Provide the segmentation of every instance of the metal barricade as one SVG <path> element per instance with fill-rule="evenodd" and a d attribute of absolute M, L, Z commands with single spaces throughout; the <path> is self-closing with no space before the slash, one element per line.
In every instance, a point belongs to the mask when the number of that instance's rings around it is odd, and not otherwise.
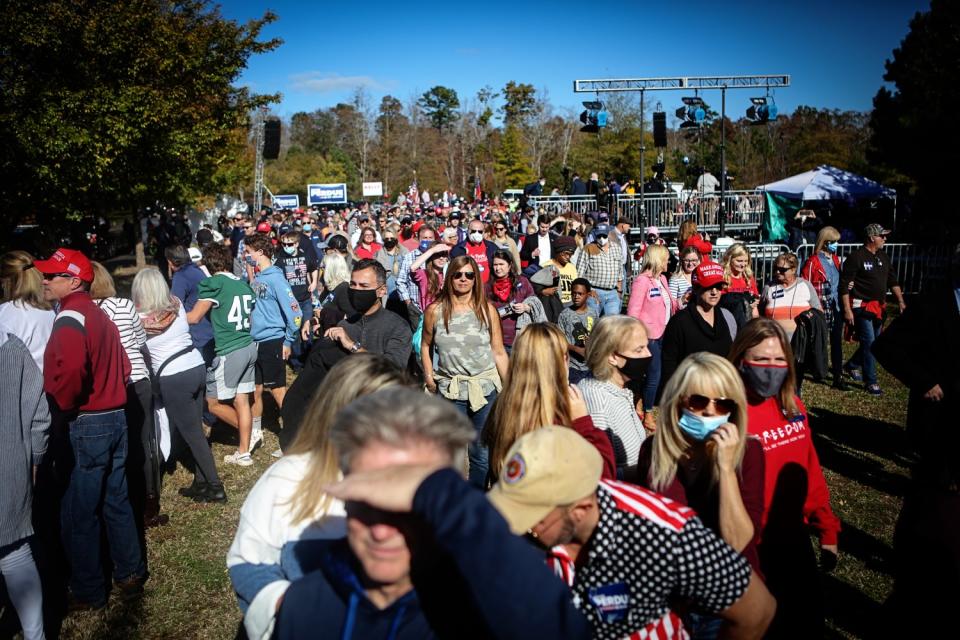
<path fill-rule="evenodd" d="M 682 222 L 689 220 L 695 221 L 700 229 L 712 232 L 719 230 L 720 194 L 715 192 L 702 194 L 695 191 L 686 191 L 679 194 L 675 192 L 647 194 L 642 197 L 638 194 L 620 194 L 615 198 L 616 218 L 627 218 L 636 229 L 652 225 L 657 226 L 661 233 L 677 233 Z M 732 231 L 754 231 L 759 234 L 766 210 L 764 194 L 760 191 L 729 191 L 724 194 L 724 203 L 727 216 L 725 228 Z"/>
<path fill-rule="evenodd" d="M 949 276 L 950 248 L 945 246 L 923 246 L 910 243 L 889 243 L 884 245 L 883 250 L 887 255 L 895 271 L 896 278 L 904 294 L 917 294 L 931 285 L 942 282 Z M 802 244 L 796 250 L 801 266 L 814 252 L 815 246 L 811 244 Z M 837 255 L 843 260 L 863 244 L 838 244 Z"/>
<path fill-rule="evenodd" d="M 593 195 L 568 195 L 566 196 L 529 196 L 527 200 L 528 204 L 538 210 L 556 215 L 568 212 L 584 213 L 598 210 L 597 198 Z"/>

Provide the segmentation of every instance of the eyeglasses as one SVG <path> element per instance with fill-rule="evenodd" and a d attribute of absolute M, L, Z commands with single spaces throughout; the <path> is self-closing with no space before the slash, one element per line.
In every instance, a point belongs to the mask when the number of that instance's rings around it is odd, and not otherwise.
<path fill-rule="evenodd" d="M 458 271 L 453 274 L 453 279 L 466 279 L 472 281 L 475 279 L 475 273 L 472 271 Z"/>
<path fill-rule="evenodd" d="M 281 244 L 285 247 L 294 247 L 298 246 L 298 243 L 290 243 L 284 242 Z"/>
<path fill-rule="evenodd" d="M 686 398 L 686 404 L 689 409 L 695 411 L 704 411 L 712 402 L 716 408 L 721 413 L 728 413 L 732 414 L 737 408 L 736 402 L 732 399 L 728 398 L 711 398 L 698 394 L 692 394 Z"/>
<path fill-rule="evenodd" d="M 59 273 L 53 274 L 43 273 L 42 276 L 44 280 L 49 281 L 53 280 L 57 278 L 70 278 L 77 277 L 72 274 L 66 273 Z"/>
<path fill-rule="evenodd" d="M 681 262 L 685 265 L 697 265 L 701 262 L 700 261 L 695 259 L 689 260 L 691 259 L 685 259 Z"/>
<path fill-rule="evenodd" d="M 244 225 L 243 228 L 246 229 L 252 229 L 255 228 L 251 225 Z"/>
<path fill-rule="evenodd" d="M 775 266 L 775 271 L 782 274 L 786 273 L 794 269 L 794 267 L 777 266 L 776 268 Z"/>

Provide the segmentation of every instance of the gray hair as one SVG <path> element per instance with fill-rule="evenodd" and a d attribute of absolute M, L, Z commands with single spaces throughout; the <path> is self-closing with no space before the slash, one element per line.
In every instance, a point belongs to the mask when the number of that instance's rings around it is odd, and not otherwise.
<path fill-rule="evenodd" d="M 192 262 L 188 249 L 181 245 L 174 245 L 166 248 L 165 251 L 165 257 L 178 269 Z"/>
<path fill-rule="evenodd" d="M 146 268 L 137 273 L 132 283 L 131 296 L 134 303 L 140 313 L 147 314 L 166 309 L 171 306 L 171 293 L 166 281 L 158 269 L 154 268 Z"/>
<path fill-rule="evenodd" d="M 425 395 L 421 392 L 401 387 L 389 387 L 357 399 L 340 411 L 332 425 L 330 437 L 338 452 L 341 469 L 348 472 L 356 454 L 370 442 L 377 442 L 404 449 L 414 443 L 430 443 L 449 454 L 451 466 L 460 470 L 466 469 L 466 447 L 475 440 L 475 430 L 453 403 Z"/>

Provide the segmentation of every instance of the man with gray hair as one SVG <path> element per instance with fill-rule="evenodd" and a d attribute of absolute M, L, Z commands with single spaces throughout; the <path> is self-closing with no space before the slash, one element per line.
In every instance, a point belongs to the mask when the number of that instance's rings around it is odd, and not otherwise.
<path fill-rule="evenodd" d="M 282 640 L 335 633 L 344 638 L 390 637 L 399 640 L 444 637 L 471 638 L 588 638 L 586 619 L 575 610 L 565 585 L 550 573 L 537 552 L 509 532 L 506 524 L 485 498 L 465 481 L 461 467 L 475 431 L 453 405 L 410 389 L 391 387 L 358 399 L 341 411 L 332 427 L 331 437 L 336 445 L 345 479 L 327 491 L 346 502 L 347 534 L 346 539 L 301 541 L 285 548 L 283 562 L 297 578 L 287 590 L 278 613 L 275 636 Z"/>

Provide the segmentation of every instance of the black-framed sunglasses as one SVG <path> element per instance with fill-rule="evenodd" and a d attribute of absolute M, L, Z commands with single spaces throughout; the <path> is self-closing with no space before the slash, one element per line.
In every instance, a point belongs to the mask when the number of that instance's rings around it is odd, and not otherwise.
<path fill-rule="evenodd" d="M 794 267 L 788 267 L 778 266 L 774 268 L 777 273 L 784 274 L 794 269 Z"/>
<path fill-rule="evenodd" d="M 453 279 L 466 279 L 472 281 L 475 279 L 476 274 L 472 271 L 458 271 L 453 274 Z"/>
<path fill-rule="evenodd" d="M 731 414 L 735 412 L 737 408 L 736 402 L 732 399 L 728 398 L 712 398 L 699 394 L 692 394 L 686 398 L 686 404 L 689 409 L 695 411 L 704 411 L 709 405 L 711 401 L 720 413 L 727 413 Z"/>
<path fill-rule="evenodd" d="M 44 280 L 49 281 L 62 277 L 65 278 L 70 278 L 77 277 L 72 274 L 68 273 L 54 273 L 56 274 L 43 273 L 42 276 Z"/>

